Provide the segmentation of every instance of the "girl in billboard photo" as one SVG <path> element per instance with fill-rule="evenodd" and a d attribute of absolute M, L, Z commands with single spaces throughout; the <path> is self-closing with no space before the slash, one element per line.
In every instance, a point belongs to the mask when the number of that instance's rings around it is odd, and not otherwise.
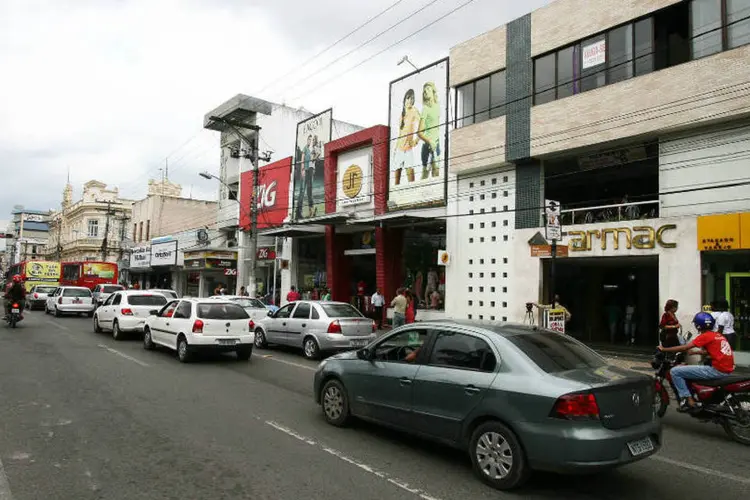
<path fill-rule="evenodd" d="M 391 167 L 395 175 L 394 180 L 395 185 L 401 185 L 402 172 L 405 170 L 409 182 L 414 182 L 414 168 L 416 164 L 415 150 L 419 143 L 419 138 L 417 134 L 421 118 L 419 112 L 415 106 L 415 93 L 413 89 L 408 89 L 404 96 L 399 128 L 399 132 L 391 163 Z"/>
<path fill-rule="evenodd" d="M 312 135 L 308 135 L 307 143 L 302 151 L 301 158 L 300 181 L 299 185 L 298 202 L 296 206 L 296 214 L 297 218 L 302 218 L 302 213 L 305 194 L 307 195 L 308 203 L 308 217 L 314 216 L 315 208 L 313 202 L 313 182 L 315 171 L 316 162 L 314 156 L 314 150 L 315 148 Z"/>
<path fill-rule="evenodd" d="M 440 146 L 440 132 L 441 128 L 440 117 L 440 107 L 437 89 L 434 82 L 427 82 L 424 84 L 422 97 L 423 103 L 418 135 L 423 142 L 421 153 L 422 167 L 422 180 L 427 179 L 431 172 L 431 177 L 438 177 L 440 174 L 439 169 L 440 157 L 441 153 Z"/>

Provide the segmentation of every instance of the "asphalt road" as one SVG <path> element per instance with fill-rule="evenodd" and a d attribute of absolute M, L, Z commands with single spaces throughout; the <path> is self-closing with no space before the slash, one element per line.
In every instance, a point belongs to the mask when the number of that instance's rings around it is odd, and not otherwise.
<path fill-rule="evenodd" d="M 657 457 L 597 476 L 577 477 L 537 474 L 525 489 L 513 494 L 499 493 L 484 486 L 473 477 L 467 457 L 455 451 L 362 423 L 343 430 L 326 425 L 311 396 L 314 365 L 292 351 L 256 350 L 250 362 L 239 362 L 231 355 L 220 355 L 182 366 L 169 351 L 145 352 L 138 340 L 115 342 L 108 334 L 94 334 L 90 319 L 73 317 L 55 318 L 33 311 L 14 331 L 0 323 L 0 500 L 22 499 L 125 499 L 382 500 L 386 498 L 435 500 L 494 499 L 696 499 L 746 499 L 750 486 L 750 448 L 729 441 L 717 426 L 699 423 L 671 411 L 665 420 L 665 446 Z"/>

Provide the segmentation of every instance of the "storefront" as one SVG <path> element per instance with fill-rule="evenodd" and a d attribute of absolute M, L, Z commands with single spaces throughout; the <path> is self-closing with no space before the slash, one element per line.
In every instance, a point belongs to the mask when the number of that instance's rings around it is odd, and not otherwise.
<path fill-rule="evenodd" d="M 701 254 L 702 297 L 704 304 L 710 304 L 725 300 L 729 303 L 729 310 L 734 317 L 734 328 L 737 335 L 737 364 L 750 364 L 750 213 L 732 213 L 697 217 L 697 246 Z"/>
<path fill-rule="evenodd" d="M 665 301 L 672 298 L 679 302 L 678 320 L 688 329 L 694 314 L 701 310 L 700 255 L 695 246 L 696 220 L 693 216 L 571 226 L 566 228 L 555 262 L 555 290 L 561 302 L 572 314 L 566 325 L 566 333 L 592 344 L 611 343 L 625 345 L 635 338 L 635 344 L 646 347 L 658 344 L 658 325 Z M 551 303 L 552 266 L 549 247 L 543 237 L 543 229 L 516 230 L 514 244 L 513 288 L 510 294 L 511 321 L 528 322 L 532 319 L 538 324 L 539 316 L 528 317 L 526 303 Z M 488 290 L 492 294 L 504 290 Z"/>
<path fill-rule="evenodd" d="M 213 295 L 220 285 L 227 289 L 230 294 L 234 293 L 237 277 L 237 252 L 220 249 L 204 249 L 202 250 L 184 252 L 184 270 L 186 286 L 186 296 L 197 297 L 207 297 Z"/>

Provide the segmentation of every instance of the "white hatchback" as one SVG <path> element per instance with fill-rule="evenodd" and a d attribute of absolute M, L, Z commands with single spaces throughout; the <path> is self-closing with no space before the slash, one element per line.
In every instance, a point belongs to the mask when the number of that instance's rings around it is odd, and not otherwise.
<path fill-rule="evenodd" d="M 125 333 L 138 332 L 143 332 L 146 321 L 149 317 L 152 310 L 161 308 L 167 304 L 167 299 L 162 294 L 136 290 L 114 292 L 105 301 L 96 311 L 93 318 L 95 332 L 99 333 L 105 330 L 111 330 L 114 340 L 121 340 Z"/>
<path fill-rule="evenodd" d="M 251 318 L 256 322 L 264 318 L 268 315 L 268 310 L 264 304 L 259 300 L 245 296 L 229 295 L 215 295 L 208 298 L 212 300 L 228 301 L 236 303 L 245 309 Z"/>
<path fill-rule="evenodd" d="M 64 314 L 86 314 L 92 318 L 96 306 L 94 304 L 91 290 L 85 287 L 63 286 L 57 288 L 54 293 L 48 296 L 45 306 L 45 313 L 51 313 L 58 317 Z"/>
<path fill-rule="evenodd" d="M 188 362 L 194 353 L 201 351 L 235 352 L 239 360 L 247 360 L 251 357 L 254 341 L 255 324 L 243 307 L 235 303 L 210 299 L 183 298 L 179 300 L 172 300 L 159 310 L 152 310 L 144 328 L 144 348 L 149 350 L 160 345 L 176 351 L 181 362 Z"/>

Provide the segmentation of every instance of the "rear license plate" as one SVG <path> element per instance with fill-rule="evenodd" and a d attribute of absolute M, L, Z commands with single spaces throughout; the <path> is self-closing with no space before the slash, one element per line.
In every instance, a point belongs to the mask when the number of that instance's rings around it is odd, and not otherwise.
<path fill-rule="evenodd" d="M 79 304 L 83 302 L 79 299 L 74 299 L 73 302 L 75 304 Z"/>
<path fill-rule="evenodd" d="M 20 309 L 15 308 L 11 310 L 11 313 L 14 314 L 20 314 Z"/>
<path fill-rule="evenodd" d="M 219 339 L 218 341 L 219 345 L 236 345 L 239 341 L 236 339 Z"/>
<path fill-rule="evenodd" d="M 654 446 L 652 440 L 648 437 L 635 441 L 629 442 L 627 445 L 630 451 L 633 456 L 639 456 L 654 450 Z"/>
<path fill-rule="evenodd" d="M 367 345 L 367 340 L 352 340 L 349 344 L 353 347 L 363 347 Z"/>

